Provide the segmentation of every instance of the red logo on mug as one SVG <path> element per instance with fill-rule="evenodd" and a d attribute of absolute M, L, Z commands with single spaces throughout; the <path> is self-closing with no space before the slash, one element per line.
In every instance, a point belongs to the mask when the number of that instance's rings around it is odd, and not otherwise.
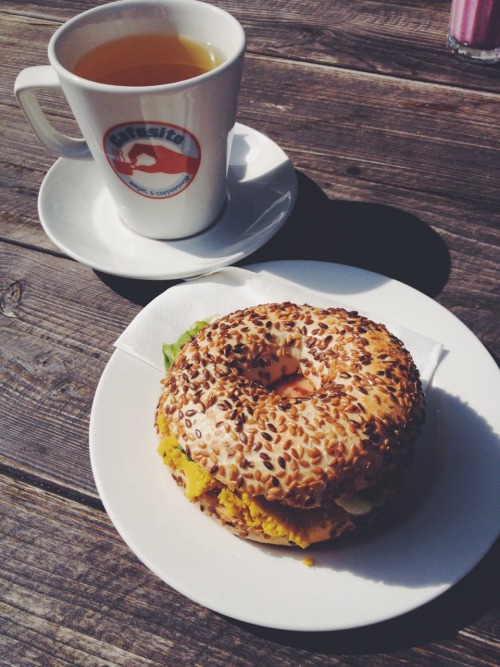
<path fill-rule="evenodd" d="M 108 130 L 103 140 L 104 150 L 109 162 L 117 175 L 126 185 L 141 195 L 152 198 L 163 199 L 177 195 L 188 187 L 196 176 L 200 163 L 201 154 L 198 142 L 192 134 L 181 128 L 170 124 L 155 122 L 131 122 L 118 125 Z"/>

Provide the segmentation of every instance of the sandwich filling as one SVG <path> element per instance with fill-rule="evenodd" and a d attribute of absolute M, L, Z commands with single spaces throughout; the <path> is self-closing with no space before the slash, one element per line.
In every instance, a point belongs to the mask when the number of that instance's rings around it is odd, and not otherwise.
<path fill-rule="evenodd" d="M 313 542 L 321 541 L 317 538 L 328 539 L 331 535 L 331 526 L 335 524 L 335 533 L 352 531 L 355 526 L 354 521 L 368 514 L 376 507 L 383 505 L 386 495 L 382 491 L 372 492 L 370 497 L 360 494 L 346 498 L 338 499 L 332 508 L 297 509 L 278 502 L 270 502 L 261 496 L 251 497 L 245 492 L 230 489 L 217 480 L 205 469 L 189 457 L 179 444 L 174 436 L 166 432 L 163 413 L 159 412 L 157 416 L 157 427 L 161 437 L 158 453 L 184 489 L 184 494 L 190 501 L 199 503 L 207 509 L 215 508 L 215 512 L 226 524 L 235 526 L 241 531 L 261 535 L 264 542 L 266 538 L 282 538 L 283 542 L 306 548 Z M 345 521 L 339 521 L 344 513 Z"/>

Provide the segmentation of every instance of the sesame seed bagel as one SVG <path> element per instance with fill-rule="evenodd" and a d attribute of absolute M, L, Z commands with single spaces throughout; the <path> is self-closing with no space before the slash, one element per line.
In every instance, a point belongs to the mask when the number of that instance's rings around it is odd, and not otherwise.
<path fill-rule="evenodd" d="M 161 415 L 161 432 L 170 434 L 190 459 L 208 473 L 218 484 L 238 493 L 300 509 L 326 508 L 365 489 L 391 487 L 410 463 L 414 446 L 424 419 L 424 397 L 418 371 L 408 351 L 385 327 L 353 312 L 332 308 L 327 309 L 289 303 L 273 303 L 237 311 L 210 323 L 184 345 L 167 374 L 157 413 Z"/>

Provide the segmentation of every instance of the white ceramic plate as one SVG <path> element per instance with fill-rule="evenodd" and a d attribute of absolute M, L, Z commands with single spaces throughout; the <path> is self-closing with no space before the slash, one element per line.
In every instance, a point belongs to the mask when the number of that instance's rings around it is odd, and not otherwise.
<path fill-rule="evenodd" d="M 336 297 L 354 307 L 393 321 L 444 343 L 445 351 L 428 392 L 428 418 L 414 465 L 396 504 L 388 508 L 381 521 L 362 534 L 341 542 L 315 546 L 306 551 L 260 545 L 236 538 L 188 502 L 157 455 L 153 416 L 160 389 L 161 373 L 120 351 L 114 352 L 97 389 L 90 423 L 90 451 L 97 488 L 114 525 L 135 554 L 161 579 L 191 599 L 215 611 L 249 623 L 281 629 L 311 631 L 347 629 L 383 621 L 409 611 L 437 597 L 464 576 L 479 562 L 498 536 L 500 433 L 500 374 L 490 355 L 467 327 L 433 300 L 401 283 L 367 271 L 334 264 L 292 261 L 270 263 L 254 266 Z M 303 564 L 305 555 L 313 557 L 313 568 Z M 206 315 L 200 302 L 199 317 Z"/>
<path fill-rule="evenodd" d="M 72 258 L 97 270 L 124 277 L 155 280 L 170 280 L 195 276 L 235 263 L 255 251 L 276 234 L 290 215 L 296 199 L 297 181 L 294 169 L 284 152 L 271 140 L 257 131 L 236 123 L 229 163 L 226 205 L 219 219 L 206 231 L 190 238 L 172 241 L 160 241 L 143 237 L 129 229 L 120 219 L 92 161 L 59 159 L 48 172 L 40 189 L 38 206 L 40 219 L 45 232 L 55 245 Z"/>

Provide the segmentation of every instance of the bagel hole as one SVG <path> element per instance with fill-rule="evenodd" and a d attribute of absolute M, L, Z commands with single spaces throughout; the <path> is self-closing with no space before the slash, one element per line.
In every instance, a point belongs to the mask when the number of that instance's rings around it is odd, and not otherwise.
<path fill-rule="evenodd" d="M 313 393 L 315 389 L 311 382 L 300 372 L 297 372 L 292 374 L 285 374 L 267 387 L 268 389 L 287 397 L 302 397 L 307 396 Z"/>
<path fill-rule="evenodd" d="M 252 378 L 267 390 L 275 392 L 288 397 L 302 397 L 310 395 L 315 391 L 315 387 L 307 377 L 305 377 L 300 368 L 300 351 L 295 347 L 288 346 L 287 348 L 281 348 L 279 354 L 274 353 L 269 355 L 263 355 L 260 359 L 260 363 L 261 367 L 257 373 L 257 377 Z"/>
<path fill-rule="evenodd" d="M 245 376 L 268 391 L 272 391 L 288 397 L 303 397 L 311 394 L 317 390 L 311 380 L 306 377 L 301 368 L 302 340 L 300 336 L 290 339 L 284 344 L 280 344 L 277 340 L 267 345 L 250 363 L 244 370 Z"/>

